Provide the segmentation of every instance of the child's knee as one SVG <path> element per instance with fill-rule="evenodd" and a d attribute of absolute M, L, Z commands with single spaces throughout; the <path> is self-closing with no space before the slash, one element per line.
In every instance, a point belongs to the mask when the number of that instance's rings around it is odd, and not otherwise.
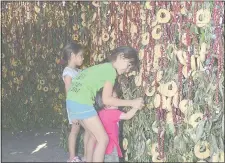
<path fill-rule="evenodd" d="M 79 125 L 73 124 L 72 123 L 71 130 L 71 134 L 78 134 L 80 127 Z"/>
<path fill-rule="evenodd" d="M 109 140 L 109 138 L 107 134 L 105 134 L 101 137 L 101 141 L 105 144 L 108 144 Z"/>

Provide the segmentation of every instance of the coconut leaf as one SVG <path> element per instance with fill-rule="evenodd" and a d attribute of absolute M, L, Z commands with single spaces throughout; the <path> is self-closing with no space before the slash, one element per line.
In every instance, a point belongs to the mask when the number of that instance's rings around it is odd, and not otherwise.
<path fill-rule="evenodd" d="M 206 122 L 207 121 L 201 121 L 196 128 L 196 132 L 195 143 L 197 143 L 199 141 L 203 134 L 204 130 L 204 126 Z"/>
<path fill-rule="evenodd" d="M 170 124 L 172 123 L 168 124 L 167 123 L 167 128 L 170 134 L 174 135 L 175 131 L 175 127 L 174 124 Z"/>
<path fill-rule="evenodd" d="M 178 135 L 174 137 L 174 143 L 173 141 L 174 145 L 174 148 L 178 150 L 179 150 L 180 146 L 181 137 L 182 136 Z"/>
<path fill-rule="evenodd" d="M 211 137 L 211 144 L 212 142 L 211 146 L 212 148 L 211 152 L 213 152 L 218 153 L 219 151 L 219 149 L 217 143 L 216 137 L 212 134 Z"/>
<path fill-rule="evenodd" d="M 225 150 L 224 149 L 224 137 L 221 137 L 221 136 L 217 139 L 218 141 L 217 145 L 218 143 L 218 147 L 220 150 L 221 151 Z"/>
<path fill-rule="evenodd" d="M 207 135 L 209 135 L 212 127 L 212 120 L 210 119 L 206 121 L 204 128 Z"/>
<path fill-rule="evenodd" d="M 219 88 L 220 94 L 222 97 L 223 100 L 224 98 L 224 81 L 223 83 L 224 79 L 223 75 L 220 79 L 219 84 Z M 224 100 L 223 103 L 224 105 Z"/>
<path fill-rule="evenodd" d="M 223 114 L 222 122 L 223 126 L 222 124 L 222 136 L 224 139 L 224 116 Z"/>

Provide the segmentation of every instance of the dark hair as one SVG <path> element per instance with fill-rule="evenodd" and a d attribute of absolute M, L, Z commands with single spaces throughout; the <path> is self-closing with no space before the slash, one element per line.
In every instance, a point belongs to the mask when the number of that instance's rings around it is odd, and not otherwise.
<path fill-rule="evenodd" d="M 102 63 L 108 62 L 112 62 L 116 60 L 118 55 L 121 54 L 125 57 L 123 58 L 129 59 L 131 63 L 132 66 L 130 71 L 139 71 L 139 66 L 140 62 L 138 56 L 138 51 L 135 49 L 131 47 L 127 46 L 121 46 L 119 47 L 118 47 L 114 49 L 107 55 L 106 54 L 106 59 L 101 62 Z"/>
<path fill-rule="evenodd" d="M 79 53 L 79 52 L 84 50 L 82 46 L 79 44 L 75 42 L 70 42 L 72 43 L 69 43 L 64 47 L 63 52 L 63 60 L 68 61 L 70 58 L 72 53 L 76 54 L 75 55 Z"/>
<path fill-rule="evenodd" d="M 99 111 L 105 107 L 104 103 L 103 105 L 102 96 L 103 88 L 101 88 L 97 93 L 95 99 L 95 101 L 94 106 L 97 111 Z M 116 93 L 118 97 L 122 96 L 122 92 L 120 86 L 118 82 L 118 80 L 116 80 L 113 88 L 113 92 L 117 92 Z"/>

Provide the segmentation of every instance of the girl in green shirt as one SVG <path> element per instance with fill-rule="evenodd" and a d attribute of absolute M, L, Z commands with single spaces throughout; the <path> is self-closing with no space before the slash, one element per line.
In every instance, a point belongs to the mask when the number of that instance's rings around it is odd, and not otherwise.
<path fill-rule="evenodd" d="M 68 110 L 68 115 L 71 120 L 80 120 L 81 125 L 85 128 L 86 131 L 90 133 L 96 140 L 96 145 L 93 153 L 93 141 L 87 142 L 87 149 L 86 162 L 103 162 L 104 158 L 105 151 L 108 143 L 108 137 L 102 124 L 94 107 L 94 101 L 96 93 L 103 87 L 102 100 L 104 105 L 115 106 L 130 106 L 135 108 L 139 108 L 143 107 L 143 99 L 139 98 L 131 100 L 123 100 L 116 98 L 112 96 L 113 88 L 117 75 L 125 74 L 131 71 L 139 69 L 139 64 L 138 53 L 135 49 L 127 46 L 122 46 L 113 50 L 107 57 L 108 62 L 101 64 L 93 66 L 82 71 L 77 77 L 73 79 L 70 87 L 67 94 L 67 98 L 66 102 Z"/>

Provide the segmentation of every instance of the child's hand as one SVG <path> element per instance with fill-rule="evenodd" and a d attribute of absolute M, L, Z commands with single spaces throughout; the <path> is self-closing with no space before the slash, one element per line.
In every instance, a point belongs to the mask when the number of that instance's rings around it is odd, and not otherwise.
<path fill-rule="evenodd" d="M 132 102 L 132 107 L 135 108 L 139 109 L 139 110 L 143 108 L 144 104 L 144 102 L 143 98 L 136 98 L 138 99 L 134 99 Z"/>

